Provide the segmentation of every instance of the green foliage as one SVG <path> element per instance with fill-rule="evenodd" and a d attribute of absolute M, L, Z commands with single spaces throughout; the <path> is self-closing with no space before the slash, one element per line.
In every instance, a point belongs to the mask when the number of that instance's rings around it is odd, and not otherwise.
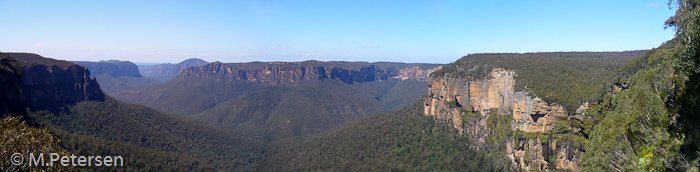
<path fill-rule="evenodd" d="M 50 167 L 32 167 L 29 163 L 30 153 L 34 154 L 36 158 L 42 152 L 44 157 L 48 156 L 51 153 L 57 153 L 62 156 L 69 155 L 65 150 L 59 146 L 59 139 L 53 136 L 46 128 L 42 129 L 31 127 L 21 121 L 19 117 L 14 117 L 10 116 L 0 120 L 0 170 L 6 171 L 53 170 L 75 170 L 68 167 L 58 166 Z M 21 165 L 13 165 L 11 162 L 18 159 L 11 159 L 14 153 L 20 153 L 23 157 Z"/>
<path fill-rule="evenodd" d="M 420 104 L 416 102 L 411 106 L 388 113 L 359 118 L 304 141 L 300 144 L 284 149 L 268 152 L 272 154 L 258 166 L 258 171 L 418 171 L 503 171 L 511 168 L 504 155 L 480 153 L 471 148 L 467 138 L 461 135 L 450 125 L 436 120 L 432 117 L 423 115 Z M 287 144 L 286 141 L 277 144 Z"/>
<path fill-rule="evenodd" d="M 612 98 L 604 97 L 600 103 L 589 110 L 591 116 L 596 125 L 591 135 L 591 143 L 586 154 L 582 158 L 582 169 L 591 171 L 630 170 L 660 171 L 675 170 L 679 171 L 684 170 L 697 171 L 700 165 L 697 152 L 700 147 L 700 118 L 697 114 L 700 109 L 697 105 L 700 100 L 700 95 L 697 86 L 700 82 L 699 72 L 700 40 L 700 15 L 698 8 L 700 3 L 695 0 L 677 0 L 668 3 L 677 7 L 676 15 L 666 21 L 666 27 L 673 27 L 676 31 L 676 37 L 668 42 L 640 57 L 631 61 L 621 70 L 619 79 L 630 81 L 630 88 L 619 93 Z"/>
<path fill-rule="evenodd" d="M 103 101 L 88 101 L 80 102 L 75 105 L 67 107 L 59 114 L 53 114 L 47 111 L 34 111 L 28 114 L 28 119 L 37 124 L 44 125 L 78 135 L 92 136 L 100 139 L 116 141 L 167 153 L 186 154 L 218 169 L 229 170 L 249 168 L 262 158 L 261 155 L 265 148 L 265 144 L 232 131 L 220 129 L 186 119 L 162 113 L 144 106 L 123 103 L 108 97 Z M 115 150 L 128 150 L 137 151 L 126 146 Z M 82 141 L 65 141 L 69 143 L 76 142 L 80 143 Z M 72 149 L 81 149 L 79 146 Z M 82 143 L 90 143 L 89 140 Z M 188 160 L 182 163 L 192 162 Z"/>
<path fill-rule="evenodd" d="M 476 113 L 476 112 L 468 110 L 463 110 L 464 113 L 462 119 L 463 125 L 464 127 L 464 124 L 468 123 L 468 120 L 472 118 L 476 118 L 480 116 L 481 115 Z"/>
<path fill-rule="evenodd" d="M 642 57 L 648 57 L 647 67 L 639 70 L 629 79 L 631 81 L 629 89 L 622 91 L 612 98 L 609 103 L 603 102 L 598 106 L 594 106 L 593 111 L 589 110 L 594 119 L 598 120 L 602 118 L 591 134 L 591 144 L 587 147 L 588 152 L 583 156 L 581 164 L 583 169 L 595 171 L 601 170 L 605 171 L 620 170 L 630 171 L 645 170 L 658 171 L 666 169 L 682 158 L 678 154 L 681 143 L 677 138 L 669 133 L 669 119 L 671 115 L 667 106 L 670 102 L 676 85 L 682 85 L 671 64 L 671 56 L 668 50 L 658 50 Z"/>
<path fill-rule="evenodd" d="M 491 109 L 491 111 L 489 114 L 488 125 L 489 123 L 489 128 L 492 129 L 490 134 L 495 138 L 494 141 L 495 144 L 499 144 L 499 140 L 504 140 L 505 138 L 509 138 L 512 134 L 511 122 L 512 120 L 512 115 L 501 115 L 497 113 L 499 109 Z M 500 145 L 504 147 L 505 144 Z"/>
<path fill-rule="evenodd" d="M 675 0 L 670 0 L 668 5 L 675 5 L 677 8 L 675 15 L 669 18 L 665 23 L 667 27 L 673 27 L 676 31 L 676 38 L 680 40 L 680 44 L 683 48 L 680 50 L 679 57 L 673 60 L 673 64 L 681 73 L 688 75 L 694 74 L 700 72 L 700 40 L 696 40 L 700 37 L 700 11 L 698 11 L 700 4 L 700 2 L 696 0 Z"/>
<path fill-rule="evenodd" d="M 612 85 L 613 73 L 629 60 L 643 53 L 645 51 L 627 51 L 625 52 L 569 52 L 535 53 L 515 54 L 509 53 L 473 54 L 465 56 L 458 60 L 445 66 L 441 69 L 431 74 L 432 77 L 442 77 L 446 74 L 452 76 L 465 77 L 469 79 L 482 79 L 489 75 L 493 68 L 511 69 L 516 71 L 516 89 L 528 91 L 550 103 L 557 102 L 570 109 L 576 109 L 582 102 L 591 101 L 599 96 L 601 88 Z"/>
<path fill-rule="evenodd" d="M 51 132 L 55 134 L 61 141 L 61 147 L 65 148 L 74 155 L 83 155 L 122 156 L 124 161 L 122 167 L 81 167 L 84 169 L 99 171 L 215 171 L 212 165 L 193 158 L 185 154 L 169 152 L 159 151 L 138 146 L 122 142 L 97 138 L 97 137 L 81 135 L 69 133 L 59 129 L 52 129 Z"/>

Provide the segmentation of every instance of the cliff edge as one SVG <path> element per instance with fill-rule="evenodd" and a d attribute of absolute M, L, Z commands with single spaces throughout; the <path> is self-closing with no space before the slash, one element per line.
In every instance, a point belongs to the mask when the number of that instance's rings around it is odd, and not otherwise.
<path fill-rule="evenodd" d="M 548 103 L 537 97 L 531 97 L 528 92 L 514 89 L 516 72 L 512 70 L 508 70 L 501 68 L 494 68 L 487 77 L 476 79 L 470 79 L 451 76 L 447 74 L 442 77 L 434 78 L 430 81 L 427 96 L 424 100 L 424 113 L 442 120 L 449 121 L 459 130 L 465 134 L 478 144 L 486 144 L 487 139 L 491 139 L 494 130 L 502 130 L 492 127 L 491 118 L 499 118 L 499 116 L 507 116 L 511 125 L 506 130 L 528 133 L 547 133 L 554 129 L 559 120 L 581 119 L 587 105 L 585 104 L 575 111 L 569 111 L 563 106 L 556 103 Z M 564 169 L 577 170 L 577 162 L 581 152 L 577 150 L 572 150 L 572 147 L 561 143 L 557 144 L 557 139 L 550 139 L 545 143 L 538 136 L 530 138 L 503 137 L 494 139 L 506 139 L 506 151 L 514 165 L 527 170 Z M 552 159 L 548 159 L 550 152 L 558 152 L 562 156 L 556 156 Z"/>

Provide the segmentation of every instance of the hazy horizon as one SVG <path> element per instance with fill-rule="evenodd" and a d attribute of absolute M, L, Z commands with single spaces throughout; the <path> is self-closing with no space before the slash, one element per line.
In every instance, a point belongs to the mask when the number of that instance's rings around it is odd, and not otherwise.
<path fill-rule="evenodd" d="M 48 1 L 0 1 L 0 20 L 13 26 L 0 28 L 0 52 L 21 52 L 36 53 L 46 57 L 72 61 L 97 61 L 114 59 L 142 63 L 177 63 L 190 58 L 199 58 L 209 62 L 296 61 L 316 60 L 323 61 L 347 61 L 425 63 L 449 63 L 467 54 L 484 53 L 503 53 L 646 50 L 656 47 L 674 36 L 673 29 L 664 29 L 661 23 L 674 14 L 675 9 L 669 9 L 666 1 L 599 1 L 571 2 L 567 1 L 507 2 L 456 2 L 436 1 L 407 3 L 402 1 L 363 2 L 351 1 L 328 2 L 306 1 L 214 1 L 198 2 L 176 1 L 121 1 L 115 2 L 75 1 L 71 3 Z"/>

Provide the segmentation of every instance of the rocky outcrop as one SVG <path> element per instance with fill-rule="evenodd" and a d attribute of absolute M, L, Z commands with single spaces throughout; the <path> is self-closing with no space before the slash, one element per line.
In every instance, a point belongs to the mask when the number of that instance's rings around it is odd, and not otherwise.
<path fill-rule="evenodd" d="M 579 171 L 578 166 L 578 160 L 581 155 L 580 150 L 569 144 L 570 140 L 557 139 L 551 138 L 545 142 L 542 142 L 543 138 L 537 137 L 532 139 L 518 140 L 511 140 L 506 143 L 506 150 L 507 156 L 511 161 L 514 166 L 527 170 L 542 170 L 565 169 Z"/>
<path fill-rule="evenodd" d="M 41 109 L 55 110 L 65 105 L 71 105 L 81 101 L 98 100 L 104 100 L 105 96 L 96 80 L 90 77 L 90 71 L 85 67 L 70 62 L 57 60 L 46 58 L 33 54 L 9 54 L 25 64 L 22 78 L 23 82 L 22 96 L 24 101 L 28 107 L 34 110 L 43 110 Z"/>
<path fill-rule="evenodd" d="M 611 85 L 609 91 L 608 89 L 607 94 L 615 95 L 623 90 L 630 88 L 628 83 L 617 83 L 615 84 Z"/>
<path fill-rule="evenodd" d="M 513 119 L 512 124 L 514 130 L 519 130 L 527 132 L 546 132 L 554 128 L 554 124 L 557 120 L 556 117 L 569 118 L 566 108 L 564 106 L 554 103 L 550 104 L 538 98 L 531 98 L 528 94 L 528 92 L 520 91 L 514 94 L 515 100 L 514 98 L 512 109 Z"/>
<path fill-rule="evenodd" d="M 516 71 L 494 68 L 488 77 L 477 79 L 467 79 L 455 76 L 446 75 L 440 78 L 435 78 L 430 81 L 427 96 L 424 100 L 424 113 L 452 123 L 454 127 L 461 131 L 477 144 L 484 144 L 486 139 L 493 138 L 489 134 L 494 129 L 489 127 L 489 119 L 495 117 L 492 115 L 510 115 L 511 130 L 527 133 L 545 133 L 555 128 L 557 120 L 570 119 L 581 119 L 587 107 L 587 102 L 575 111 L 570 113 L 565 107 L 556 103 L 548 103 L 537 97 L 532 98 L 527 91 L 518 91 L 514 90 Z M 569 144 L 557 143 L 558 138 L 548 138 L 546 142 L 541 142 L 539 136 L 535 138 L 528 138 L 523 140 L 512 138 L 499 138 L 509 140 L 505 149 L 513 164 L 527 170 L 543 170 L 552 168 L 577 170 L 577 163 L 580 153 L 579 148 L 574 148 Z M 550 159 L 550 153 L 556 154 L 554 159 Z"/>
<path fill-rule="evenodd" d="M 396 70 L 392 67 L 384 69 L 371 64 L 362 67 L 358 70 L 349 69 L 344 66 L 323 62 L 314 61 L 312 62 L 275 62 L 265 63 L 261 62 L 247 63 L 226 63 L 215 62 L 199 67 L 192 67 L 184 69 L 180 76 L 187 78 L 214 78 L 220 81 L 232 81 L 236 80 L 260 83 L 270 86 L 276 86 L 282 84 L 291 84 L 305 80 L 322 80 L 327 78 L 334 79 L 338 79 L 346 83 L 351 84 L 357 82 L 365 82 L 378 81 L 398 78 L 405 79 L 424 79 L 422 75 L 417 75 L 414 73 L 423 73 L 430 70 L 437 70 L 439 67 L 431 69 L 417 69 L 412 72 L 408 72 L 415 68 Z M 403 74 L 398 71 L 404 70 Z"/>
<path fill-rule="evenodd" d="M 470 94 L 468 96 L 470 100 L 470 104 L 473 110 L 482 114 L 484 114 L 491 109 L 498 109 L 500 114 L 505 114 L 512 104 L 513 102 L 513 96 L 515 80 L 512 78 L 515 76 L 515 72 L 511 70 L 505 70 L 498 68 L 492 71 L 490 75 L 491 79 L 481 80 L 477 80 L 469 83 Z"/>
<path fill-rule="evenodd" d="M 91 62 L 85 61 L 74 61 L 73 63 L 86 67 L 90 70 L 92 75 L 95 76 L 106 74 L 115 77 L 129 76 L 130 77 L 143 77 L 139 72 L 138 66 L 131 62 L 127 61 L 110 60 L 110 61 Z"/>
<path fill-rule="evenodd" d="M 531 98 L 526 91 L 515 91 L 514 86 L 515 82 L 514 78 L 515 72 L 511 70 L 506 70 L 497 68 L 492 71 L 489 79 L 473 80 L 468 80 L 461 78 L 448 76 L 441 79 L 435 79 L 430 82 L 428 93 L 428 97 L 425 101 L 425 114 L 435 116 L 441 119 L 447 118 L 451 116 L 456 116 L 452 112 L 456 107 L 460 107 L 462 111 L 473 111 L 485 117 L 491 111 L 497 110 L 498 114 L 505 114 L 512 115 L 513 121 L 513 129 L 521 130 L 527 132 L 546 132 L 553 128 L 551 125 L 556 121 L 555 116 L 568 117 L 567 110 L 562 106 L 555 103 L 549 104 L 543 101 L 539 98 Z M 459 119 L 451 119 L 454 121 L 462 121 Z M 448 106 L 452 104 L 454 107 Z"/>

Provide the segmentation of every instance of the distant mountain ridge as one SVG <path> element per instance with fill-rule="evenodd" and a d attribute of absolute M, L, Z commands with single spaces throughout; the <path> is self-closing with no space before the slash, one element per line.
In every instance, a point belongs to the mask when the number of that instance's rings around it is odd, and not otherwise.
<path fill-rule="evenodd" d="M 197 67 L 210 63 L 200 59 L 195 58 L 191 58 L 176 64 L 166 63 L 158 65 L 151 66 L 147 69 L 143 70 L 144 71 L 143 75 L 151 77 L 162 82 L 164 82 L 173 78 L 179 74 L 183 69 L 190 67 Z"/>
<path fill-rule="evenodd" d="M 72 61 L 76 64 L 87 67 L 91 71 L 91 75 L 96 78 L 99 83 L 101 83 L 101 88 L 107 93 L 111 93 L 143 87 L 160 83 L 160 82 L 151 78 L 142 76 L 139 71 L 139 67 L 135 64 L 129 61 L 109 60 L 107 61 L 103 60 L 99 62 L 79 61 Z"/>
<path fill-rule="evenodd" d="M 84 66 L 91 70 L 92 74 L 96 76 L 103 74 L 107 74 L 113 77 L 129 76 L 132 77 L 143 77 L 139 72 L 138 67 L 134 63 L 127 61 L 111 60 L 107 61 L 103 61 L 98 62 L 80 61 L 72 61 L 72 62 L 82 66 Z"/>
<path fill-rule="evenodd" d="M 413 79 L 423 81 L 428 78 L 430 73 L 440 69 L 441 65 L 420 64 L 426 67 L 421 67 L 417 63 L 412 66 L 390 66 L 386 64 L 360 63 L 364 65 L 357 70 L 355 66 L 357 62 L 331 62 L 305 61 L 303 62 L 277 62 L 229 63 L 214 62 L 200 67 L 193 67 L 187 68 L 183 71 L 181 76 L 186 78 L 191 77 L 198 77 L 202 78 L 217 77 L 222 81 L 231 80 L 237 80 L 255 82 L 273 86 L 298 82 L 305 80 L 322 80 L 327 78 L 334 79 L 338 79 L 348 84 L 394 79 Z M 402 65 L 412 65 L 410 64 L 399 64 Z"/>

